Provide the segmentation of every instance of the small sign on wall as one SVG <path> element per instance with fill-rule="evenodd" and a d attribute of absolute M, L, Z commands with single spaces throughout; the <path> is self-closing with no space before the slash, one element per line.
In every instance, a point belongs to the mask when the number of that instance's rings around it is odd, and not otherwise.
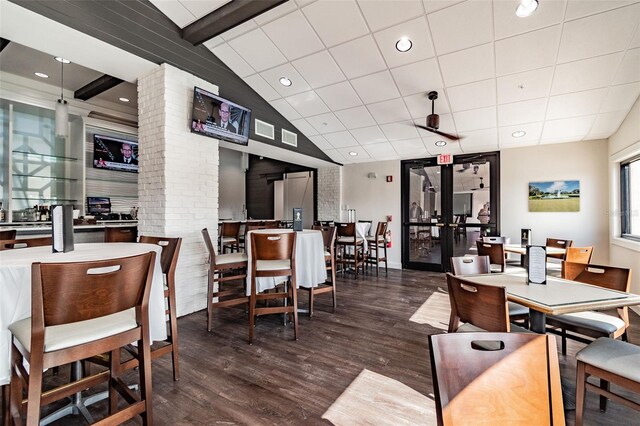
<path fill-rule="evenodd" d="M 393 177 L 392 175 L 388 175 L 387 177 L 386 175 L 386 182 L 393 182 Z"/>

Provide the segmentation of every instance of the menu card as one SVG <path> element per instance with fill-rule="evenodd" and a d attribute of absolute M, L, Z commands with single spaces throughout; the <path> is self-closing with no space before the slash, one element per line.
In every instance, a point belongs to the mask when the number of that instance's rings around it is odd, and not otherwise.
<path fill-rule="evenodd" d="M 69 252 L 74 250 L 73 219 L 73 205 L 56 205 L 52 207 L 52 241 L 53 239 L 52 250 L 54 253 L 59 252 Z"/>
<path fill-rule="evenodd" d="M 303 229 L 303 222 L 302 215 L 303 209 L 301 208 L 293 208 L 293 230 L 296 231 L 302 231 Z"/>
<path fill-rule="evenodd" d="M 531 230 L 532 229 L 521 229 L 521 247 L 526 247 L 530 244 L 532 243 Z"/>
<path fill-rule="evenodd" d="M 527 245 L 527 257 L 528 261 L 526 266 L 528 283 L 541 284 L 546 284 L 546 247 L 542 246 L 537 246 Z"/>

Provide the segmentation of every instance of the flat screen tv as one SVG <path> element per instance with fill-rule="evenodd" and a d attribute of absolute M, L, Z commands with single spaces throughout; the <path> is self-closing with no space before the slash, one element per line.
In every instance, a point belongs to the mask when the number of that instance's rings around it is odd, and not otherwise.
<path fill-rule="evenodd" d="M 195 86 L 194 92 L 191 128 L 191 132 L 247 146 L 249 137 L 251 114 L 251 110 Z"/>
<path fill-rule="evenodd" d="M 138 173 L 138 143 L 109 136 L 97 135 L 94 135 L 93 167 L 97 168 L 120 171 Z"/>
<path fill-rule="evenodd" d="M 87 197 L 87 214 L 93 215 L 100 214 L 111 213 L 111 205 L 109 197 Z"/>

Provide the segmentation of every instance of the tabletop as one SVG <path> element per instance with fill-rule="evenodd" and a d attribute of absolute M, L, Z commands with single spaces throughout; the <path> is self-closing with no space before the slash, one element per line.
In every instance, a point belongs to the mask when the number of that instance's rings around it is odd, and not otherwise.
<path fill-rule="evenodd" d="M 507 252 L 519 254 L 526 255 L 526 247 L 522 247 L 521 245 L 517 244 L 505 244 L 503 249 Z M 556 254 L 565 254 L 566 250 L 564 248 L 554 247 L 545 247 L 547 255 Z"/>

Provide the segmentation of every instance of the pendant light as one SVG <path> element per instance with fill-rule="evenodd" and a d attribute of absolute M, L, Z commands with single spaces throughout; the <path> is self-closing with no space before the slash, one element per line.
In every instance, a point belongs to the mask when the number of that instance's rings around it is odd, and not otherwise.
<path fill-rule="evenodd" d="M 63 91 L 64 90 L 63 86 L 64 64 L 71 62 L 61 57 L 54 58 L 61 63 L 61 94 L 60 99 L 57 100 L 55 108 L 55 132 L 56 136 L 64 137 L 68 136 L 69 108 L 68 104 L 66 100 L 64 100 Z"/>

